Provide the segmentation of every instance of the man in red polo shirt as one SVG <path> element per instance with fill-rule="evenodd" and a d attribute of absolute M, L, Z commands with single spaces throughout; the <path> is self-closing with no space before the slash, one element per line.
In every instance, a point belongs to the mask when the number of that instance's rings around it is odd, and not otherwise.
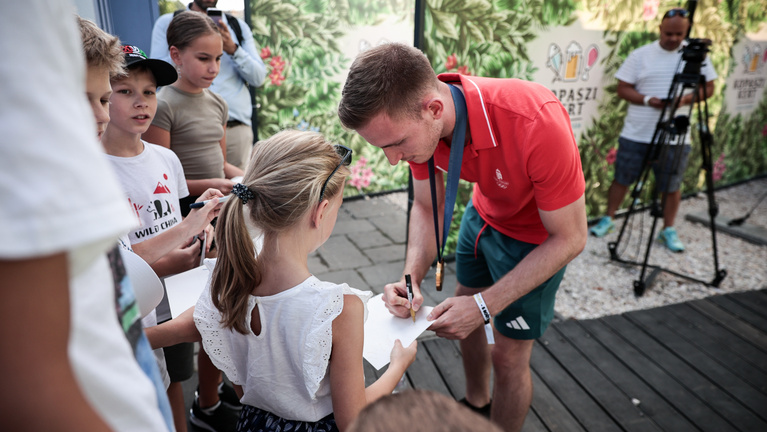
<path fill-rule="evenodd" d="M 384 301 L 395 316 L 410 316 L 404 274 L 410 274 L 413 282 L 413 308 L 417 310 L 424 300 L 418 288 L 437 254 L 427 162 L 434 156 L 438 216 L 441 224 L 445 195 L 443 172 L 447 172 L 454 130 L 462 121 L 467 123 L 460 178 L 474 183 L 473 197 L 463 217 L 456 253 L 457 293 L 434 308 L 428 319 L 435 321 L 430 328 L 443 338 L 460 339 L 467 384 L 465 403 L 479 412 L 490 411 L 491 419 L 509 430 L 520 430 L 533 397 L 529 362 L 534 339 L 541 336 L 553 317 L 555 296 L 566 265 L 584 249 L 587 234 L 584 194 L 585 185 L 578 151 L 566 111 L 552 93 L 541 85 L 518 80 L 482 78 L 453 74 L 435 75 L 426 57 L 418 49 L 400 44 L 386 44 L 361 53 L 351 66 L 338 111 L 341 123 L 357 132 L 371 144 L 382 149 L 391 164 L 408 161 L 415 179 L 406 262 L 402 280 L 384 287 Z M 455 107 L 464 97 L 467 115 Z M 490 395 L 490 366 L 494 371 L 494 389 Z M 482 326 L 492 318 L 493 328 L 486 333 Z"/>

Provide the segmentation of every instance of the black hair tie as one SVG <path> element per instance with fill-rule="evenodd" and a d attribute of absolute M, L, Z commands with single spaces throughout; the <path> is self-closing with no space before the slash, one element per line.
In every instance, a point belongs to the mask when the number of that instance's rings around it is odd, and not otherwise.
<path fill-rule="evenodd" d="M 248 200 L 255 199 L 255 194 L 244 185 L 240 183 L 234 185 L 232 190 L 233 194 L 241 200 L 243 205 L 247 204 Z"/>

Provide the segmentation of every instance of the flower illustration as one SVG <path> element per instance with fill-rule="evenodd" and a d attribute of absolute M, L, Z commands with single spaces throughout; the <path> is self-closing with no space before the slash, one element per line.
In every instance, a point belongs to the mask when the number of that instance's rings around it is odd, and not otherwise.
<path fill-rule="evenodd" d="M 615 148 L 611 148 L 607 153 L 605 157 L 605 159 L 608 165 L 612 165 L 615 161 L 617 157 L 617 149 Z"/>
<path fill-rule="evenodd" d="M 644 0 L 643 5 L 643 21 L 649 21 L 657 17 L 658 13 L 659 6 L 660 0 Z"/>
<path fill-rule="evenodd" d="M 454 69 L 457 65 L 457 58 L 455 53 L 453 53 L 453 54 L 447 57 L 447 61 L 445 63 L 445 67 L 447 71 Z"/>
<path fill-rule="evenodd" d="M 366 167 L 368 161 L 365 157 L 360 157 L 351 168 L 351 175 L 348 184 L 353 187 L 357 188 L 358 192 L 363 194 L 362 189 L 369 186 L 374 176 L 373 172 L 371 168 Z"/>
<path fill-rule="evenodd" d="M 262 59 L 266 59 L 272 56 L 271 51 L 269 47 L 268 46 L 263 48 L 260 51 L 260 56 Z"/>
<path fill-rule="evenodd" d="M 470 73 L 467 65 L 463 65 L 463 66 L 458 67 L 458 73 L 464 75 L 471 75 L 471 73 Z"/>
<path fill-rule="evenodd" d="M 714 162 L 712 177 L 714 181 L 718 181 L 722 179 L 723 175 L 726 170 L 726 165 L 724 161 L 725 155 L 726 154 L 722 153 L 715 163 Z"/>

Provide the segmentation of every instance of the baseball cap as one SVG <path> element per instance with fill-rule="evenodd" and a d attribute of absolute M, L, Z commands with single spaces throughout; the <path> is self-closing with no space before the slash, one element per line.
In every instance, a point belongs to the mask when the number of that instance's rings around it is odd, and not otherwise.
<path fill-rule="evenodd" d="M 148 68 L 153 74 L 155 78 L 157 86 L 163 86 L 172 84 L 177 80 L 178 76 L 174 67 L 169 63 L 162 60 L 149 58 L 139 47 L 130 45 L 123 45 L 123 50 L 127 67 L 140 64 Z"/>

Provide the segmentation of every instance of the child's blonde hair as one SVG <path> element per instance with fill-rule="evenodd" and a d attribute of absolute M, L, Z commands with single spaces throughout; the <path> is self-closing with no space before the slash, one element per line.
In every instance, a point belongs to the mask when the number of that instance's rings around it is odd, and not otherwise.
<path fill-rule="evenodd" d="M 322 199 L 330 199 L 342 192 L 343 181 L 350 172 L 346 166 L 339 166 L 341 159 L 334 146 L 317 132 L 282 131 L 265 140 L 255 143 L 242 183 L 252 195 L 244 205 L 242 199 L 233 197 L 225 203 L 219 215 L 216 228 L 217 260 L 211 284 L 211 295 L 214 306 L 222 313 L 222 325 L 244 334 L 248 332 L 245 319 L 248 298 L 254 286 L 260 285 L 262 271 L 251 235 L 248 231 L 245 218 L 266 237 L 291 229 L 309 212 L 319 204 L 323 184 L 328 180 Z M 243 209 L 247 206 L 247 217 Z M 329 176 L 338 167 L 337 172 Z"/>
<path fill-rule="evenodd" d="M 108 70 L 110 78 L 120 75 L 125 74 L 124 63 L 125 65 L 124 57 L 119 38 L 109 34 L 102 30 L 92 21 L 76 16 L 81 35 L 82 45 L 85 55 L 88 67 L 102 67 Z"/>
<path fill-rule="evenodd" d="M 189 11 L 183 11 L 173 17 L 168 27 L 166 34 L 166 40 L 169 47 L 174 46 L 180 50 L 183 50 L 199 37 L 211 34 L 220 34 L 220 31 L 213 20 L 206 15 L 197 12 Z"/>

